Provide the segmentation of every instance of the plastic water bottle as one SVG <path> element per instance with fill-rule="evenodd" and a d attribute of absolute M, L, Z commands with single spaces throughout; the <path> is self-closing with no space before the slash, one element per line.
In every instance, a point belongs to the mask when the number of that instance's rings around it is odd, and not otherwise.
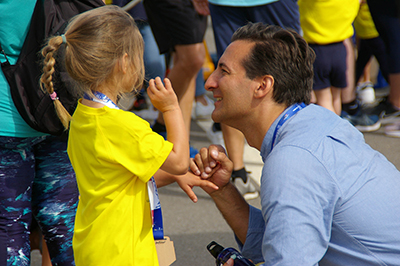
<path fill-rule="evenodd" d="M 216 265 L 219 266 L 223 265 L 225 263 L 231 258 L 234 260 L 234 266 L 255 266 L 252 262 L 244 257 L 243 257 L 241 253 L 235 249 L 231 247 L 225 248 L 220 245 L 214 241 L 211 242 L 211 243 L 207 245 L 207 249 L 216 259 Z"/>

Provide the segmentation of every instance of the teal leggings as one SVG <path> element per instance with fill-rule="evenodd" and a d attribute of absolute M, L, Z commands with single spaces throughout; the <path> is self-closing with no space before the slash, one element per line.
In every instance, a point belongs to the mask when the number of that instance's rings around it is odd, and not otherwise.
<path fill-rule="evenodd" d="M 46 241 L 53 265 L 75 265 L 73 256 L 72 243 L 74 220 L 78 199 L 78 191 L 74 172 L 66 152 L 66 140 L 51 136 L 46 137 L 24 138 L 0 137 L 0 262 L 0 266 L 18 265 L 19 266 L 30 265 L 30 247 L 29 238 L 32 215 L 36 218 Z"/>

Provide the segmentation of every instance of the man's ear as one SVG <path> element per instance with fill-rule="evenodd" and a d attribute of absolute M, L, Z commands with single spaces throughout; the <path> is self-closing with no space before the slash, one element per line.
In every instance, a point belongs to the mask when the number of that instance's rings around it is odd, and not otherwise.
<path fill-rule="evenodd" d="M 266 75 L 262 77 L 260 77 L 259 82 L 260 80 L 259 85 L 254 92 L 254 96 L 257 98 L 262 98 L 266 96 L 267 94 L 272 93 L 273 89 L 274 82 L 274 78 L 270 75 Z"/>

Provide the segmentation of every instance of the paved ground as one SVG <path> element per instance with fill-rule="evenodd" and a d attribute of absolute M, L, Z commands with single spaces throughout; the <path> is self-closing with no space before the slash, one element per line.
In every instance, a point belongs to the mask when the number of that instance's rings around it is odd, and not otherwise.
<path fill-rule="evenodd" d="M 177 261 L 172 266 L 185 266 L 189 265 L 204 266 L 208 266 L 215 265 L 214 258 L 206 251 L 206 246 L 213 240 L 224 246 L 231 246 L 236 247 L 233 235 L 211 200 L 201 189 L 195 189 L 198 196 L 199 200 L 196 204 L 192 203 L 185 193 L 181 191 L 177 185 L 170 185 L 159 190 L 163 211 L 165 234 L 169 236 L 174 243 L 176 252 Z M 381 152 L 400 170 L 400 139 L 385 137 L 382 129 L 376 132 L 364 134 L 367 143 L 373 148 Z M 190 140 L 192 146 L 198 149 L 210 144 L 205 131 L 211 126 L 212 120 L 196 121 L 192 124 L 191 136 Z M 252 171 L 252 176 L 258 183 L 262 164 L 258 151 L 246 145 L 244 158 L 247 170 Z M 206 34 L 206 39 L 210 52 L 214 52 L 212 33 L 209 28 Z M 37 250 L 33 252 L 32 266 L 40 266 L 40 254 Z M 260 206 L 259 199 L 249 201 L 249 203 L 255 206 Z"/>
<path fill-rule="evenodd" d="M 185 266 L 189 265 L 204 266 L 215 265 L 213 258 L 206 249 L 206 245 L 214 240 L 224 246 L 236 246 L 232 233 L 208 196 L 200 189 L 195 189 L 198 196 L 199 200 L 196 204 L 192 203 L 185 193 L 176 185 L 171 185 L 159 189 L 160 196 L 163 209 L 165 232 L 174 242 L 177 260 L 172 266 Z M 364 134 L 367 142 L 370 146 L 381 152 L 400 170 L 400 139 L 385 137 L 382 129 L 376 132 Z M 205 131 L 211 124 L 211 120 L 205 121 L 194 122 L 192 126 L 191 139 L 191 145 L 197 149 L 210 144 Z M 259 176 L 259 172 L 262 166 L 258 151 L 246 145 L 245 157 L 245 161 L 248 168 L 253 172 L 252 175 L 258 182 Z M 39 266 L 40 254 L 34 250 L 32 266 Z M 259 206 L 259 198 L 248 202 L 255 206 Z"/>

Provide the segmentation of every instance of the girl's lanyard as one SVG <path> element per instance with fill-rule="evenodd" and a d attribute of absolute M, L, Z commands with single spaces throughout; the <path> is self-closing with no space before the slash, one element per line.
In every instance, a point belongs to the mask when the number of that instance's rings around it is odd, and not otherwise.
<path fill-rule="evenodd" d="M 151 177 L 151 178 L 147 183 L 149 198 L 152 216 L 153 230 L 153 235 L 155 240 L 164 239 L 163 226 L 162 214 L 161 209 L 161 205 L 159 199 L 157 188 L 154 178 L 155 177 Z M 92 93 L 94 94 L 95 98 L 93 98 L 86 94 L 84 96 L 85 99 L 100 103 L 110 108 L 116 109 L 120 109 L 112 100 L 102 93 L 96 91 Z"/>
<path fill-rule="evenodd" d="M 286 121 L 297 113 L 297 112 L 306 107 L 307 106 L 303 103 L 298 103 L 293 105 L 292 105 L 281 118 L 278 123 L 275 129 L 272 140 L 271 147 L 271 151 L 273 149 L 276 137 L 279 130 Z"/>

